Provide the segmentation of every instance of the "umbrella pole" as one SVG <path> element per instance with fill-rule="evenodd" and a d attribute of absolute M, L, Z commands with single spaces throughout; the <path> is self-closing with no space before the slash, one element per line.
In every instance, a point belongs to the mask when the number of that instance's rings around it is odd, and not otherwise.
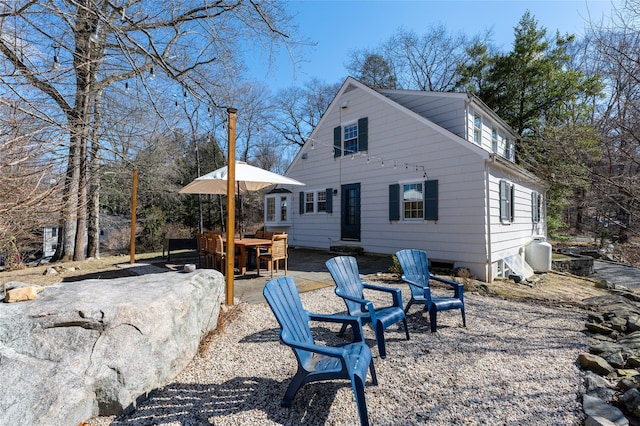
<path fill-rule="evenodd" d="M 234 305 L 234 257 L 235 249 L 234 245 L 235 223 L 235 197 L 234 193 L 235 187 L 235 142 L 236 120 L 237 109 L 233 108 L 228 108 L 228 167 L 227 190 L 227 220 L 226 233 L 227 239 L 226 262 L 226 305 Z"/>

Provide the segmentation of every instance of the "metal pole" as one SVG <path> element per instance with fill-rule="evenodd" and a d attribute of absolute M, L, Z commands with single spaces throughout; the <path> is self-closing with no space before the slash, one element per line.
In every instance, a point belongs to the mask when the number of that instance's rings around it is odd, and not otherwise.
<path fill-rule="evenodd" d="M 228 108 L 228 161 L 227 192 L 227 219 L 226 234 L 227 238 L 226 259 L 226 305 L 234 305 L 234 257 L 235 249 L 234 245 L 235 223 L 235 150 L 236 124 L 236 119 L 237 109 L 233 108 Z"/>
<path fill-rule="evenodd" d="M 132 196 L 131 221 L 130 249 L 130 264 L 135 264 L 135 243 L 136 221 L 136 209 L 137 191 L 138 171 L 135 167 L 133 171 Z"/>

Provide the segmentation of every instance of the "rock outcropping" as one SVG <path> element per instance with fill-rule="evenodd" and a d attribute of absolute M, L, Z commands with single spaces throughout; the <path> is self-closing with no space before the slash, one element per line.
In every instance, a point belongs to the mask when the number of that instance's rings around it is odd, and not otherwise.
<path fill-rule="evenodd" d="M 590 353 L 579 354 L 578 361 L 585 371 L 585 394 L 583 398 L 583 408 L 592 424 L 614 424 L 620 426 L 630 425 L 629 419 L 640 420 L 640 297 L 631 291 L 615 290 L 611 296 L 597 297 L 585 300 L 592 310 L 585 325 L 591 336 L 588 340 Z M 604 419 L 611 423 L 604 423 L 596 418 Z"/>
<path fill-rule="evenodd" d="M 224 290 L 224 278 L 216 270 L 200 270 L 193 273 L 170 272 L 109 280 L 91 280 L 47 286 L 38 296 L 38 300 L 0 304 L 0 380 L 2 391 L 0 398 L 0 425 L 34 424 L 45 425 L 75 425 L 95 415 L 115 415 L 134 408 L 137 401 L 146 397 L 149 392 L 164 385 L 182 370 L 196 354 L 201 338 L 216 327 Z"/>

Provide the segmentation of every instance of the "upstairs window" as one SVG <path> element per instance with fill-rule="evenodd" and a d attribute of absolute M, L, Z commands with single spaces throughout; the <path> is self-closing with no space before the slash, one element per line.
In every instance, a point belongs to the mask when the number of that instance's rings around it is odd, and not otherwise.
<path fill-rule="evenodd" d="M 493 153 L 497 153 L 498 151 L 498 131 L 496 127 L 493 127 L 492 130 L 492 151 Z"/>
<path fill-rule="evenodd" d="M 352 124 L 344 127 L 344 154 L 347 155 L 355 153 L 358 151 L 358 128 L 357 124 Z"/>
<path fill-rule="evenodd" d="M 480 115 L 476 113 L 474 115 L 473 140 L 473 141 L 479 145 L 481 145 L 482 139 L 482 119 Z"/>
<path fill-rule="evenodd" d="M 514 161 L 515 157 L 515 153 L 514 144 L 513 140 L 509 139 L 506 139 L 505 143 L 504 152 L 504 157 L 512 161 Z"/>
<path fill-rule="evenodd" d="M 368 117 L 360 118 L 357 122 L 347 124 L 343 126 L 334 127 L 334 157 L 349 156 L 361 151 L 365 151 L 368 150 Z"/>

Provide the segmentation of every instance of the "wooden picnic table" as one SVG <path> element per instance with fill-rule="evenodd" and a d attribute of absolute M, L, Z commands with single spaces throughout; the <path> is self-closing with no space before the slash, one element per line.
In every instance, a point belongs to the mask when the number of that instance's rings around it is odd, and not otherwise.
<path fill-rule="evenodd" d="M 241 275 L 246 275 L 247 263 L 247 248 L 256 248 L 257 251 L 261 247 L 270 247 L 272 243 L 272 239 L 250 238 L 234 238 L 234 245 L 240 249 L 238 265 L 239 271 Z"/>

